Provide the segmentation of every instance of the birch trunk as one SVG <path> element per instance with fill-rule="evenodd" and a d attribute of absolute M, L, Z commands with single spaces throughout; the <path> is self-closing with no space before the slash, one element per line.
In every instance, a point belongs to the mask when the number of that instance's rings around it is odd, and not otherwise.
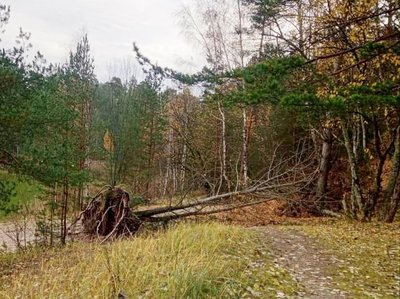
<path fill-rule="evenodd" d="M 245 106 L 242 110 L 243 125 L 242 132 L 242 164 L 241 171 L 242 169 L 241 180 L 241 185 L 245 188 L 248 184 L 248 139 L 249 141 L 248 135 L 247 112 Z M 239 33 L 240 60 L 241 68 L 244 68 L 245 65 L 244 60 L 243 35 L 242 15 L 241 4 L 240 0 L 237 0 L 237 5 L 239 20 L 239 28 L 238 35 Z M 244 89 L 244 82 L 243 87 Z"/>
<path fill-rule="evenodd" d="M 221 117 L 221 124 L 222 128 L 221 133 L 221 147 L 222 145 L 221 152 L 221 161 L 220 170 L 221 174 L 220 181 L 220 189 L 223 185 L 224 180 L 227 185 L 228 190 L 230 190 L 230 185 L 229 180 L 226 173 L 226 166 L 227 154 L 226 133 L 226 123 L 225 112 L 220 103 L 218 103 L 218 106 Z"/>
<path fill-rule="evenodd" d="M 351 195 L 351 203 L 352 211 L 355 217 L 359 217 L 357 216 L 364 211 L 364 200 L 360 184 L 359 171 L 357 166 L 356 159 L 350 139 L 347 124 L 343 124 L 342 129 L 345 145 L 348 156 L 348 162 L 350 167 L 351 175 L 351 184 L 352 188 Z"/>
<path fill-rule="evenodd" d="M 243 145 L 242 152 L 243 150 L 242 157 L 242 184 L 245 188 L 246 187 L 248 183 L 248 137 L 247 126 L 248 128 L 247 121 L 247 113 L 246 108 L 243 108 L 242 112 L 243 120 L 243 132 L 242 130 Z"/>

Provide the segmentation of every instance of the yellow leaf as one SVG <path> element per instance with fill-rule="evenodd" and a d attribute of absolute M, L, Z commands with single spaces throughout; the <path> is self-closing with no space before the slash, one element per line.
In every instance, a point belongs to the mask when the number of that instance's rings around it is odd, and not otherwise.
<path fill-rule="evenodd" d="M 110 153 L 114 152 L 114 144 L 112 134 L 107 130 L 103 138 L 103 145 L 106 150 Z"/>

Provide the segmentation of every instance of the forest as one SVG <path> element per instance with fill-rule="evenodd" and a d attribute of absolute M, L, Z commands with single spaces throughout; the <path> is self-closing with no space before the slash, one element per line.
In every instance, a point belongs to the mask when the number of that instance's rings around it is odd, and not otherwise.
<path fill-rule="evenodd" d="M 183 6 L 177 15 L 182 31 L 202 53 L 206 63 L 201 71 L 189 74 L 157 63 L 132 39 L 132 54 L 141 71 L 139 75 L 127 65 L 119 65 L 125 74 L 102 82 L 97 78 L 89 34 L 82 35 L 64 63 L 49 63 L 41 52 L 33 53 L 34 35 L 21 29 L 12 48 L 1 44 L 1 35 L 12 19 L 13 7 L 0 3 L 0 232 L 0 298 L 398 298 L 400 290 L 400 3 L 395 0 L 194 0 L 191 6 Z"/>

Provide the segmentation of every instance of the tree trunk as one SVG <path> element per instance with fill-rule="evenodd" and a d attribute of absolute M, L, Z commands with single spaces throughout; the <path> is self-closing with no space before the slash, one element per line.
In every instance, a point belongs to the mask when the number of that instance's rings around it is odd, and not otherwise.
<path fill-rule="evenodd" d="M 375 173 L 373 189 L 369 193 L 368 200 L 365 206 L 364 217 L 364 221 L 370 221 L 375 211 L 378 200 L 382 190 L 382 178 L 384 166 L 388 155 L 393 145 L 397 147 L 396 143 L 398 142 L 398 127 L 394 131 L 393 138 L 389 145 L 388 145 L 384 151 L 382 148 L 382 143 L 380 131 L 378 122 L 376 118 L 373 118 L 374 130 L 375 148 L 376 154 L 378 158 L 378 164 Z M 394 177 L 392 178 L 395 182 L 397 180 L 396 173 L 396 162 L 395 160 L 396 152 L 395 152 L 393 164 L 392 166 L 394 171 L 393 174 Z M 388 196 L 392 196 L 394 190 L 391 190 L 391 194 Z"/>
<path fill-rule="evenodd" d="M 221 147 L 222 145 L 221 154 L 221 163 L 220 168 L 221 166 L 221 171 L 220 184 L 219 188 L 220 190 L 223 186 L 224 180 L 226 184 L 229 192 L 230 188 L 230 185 L 228 177 L 226 173 L 226 165 L 227 155 L 226 134 L 226 125 L 225 112 L 220 103 L 219 104 L 219 110 L 221 117 L 222 132 L 221 133 Z"/>
<path fill-rule="evenodd" d="M 380 194 L 382 190 L 382 178 L 383 168 L 386 160 L 386 156 L 384 157 L 380 157 L 379 159 L 377 168 L 375 173 L 374 184 L 373 188 L 369 193 L 368 200 L 364 208 L 364 217 L 363 215 L 365 221 L 370 221 L 372 216 L 374 213 L 378 200 Z"/>
<path fill-rule="evenodd" d="M 55 183 L 53 187 L 53 199 L 50 206 L 50 229 L 49 227 L 50 238 L 49 245 L 52 246 L 54 245 L 54 221 L 54 210 L 56 206 L 57 200 L 57 183 Z"/>
<path fill-rule="evenodd" d="M 248 121 L 247 112 L 245 107 L 243 107 L 242 110 L 243 125 L 242 130 L 242 164 L 241 171 L 242 169 L 241 178 L 241 185 L 245 188 L 248 184 L 248 142 L 249 138 Z M 239 41 L 240 59 L 240 67 L 243 69 L 245 66 L 244 58 L 245 56 L 243 44 L 243 23 L 242 18 L 243 18 L 241 6 L 241 1 L 237 0 L 237 5 L 239 21 L 238 28 Z M 244 83 L 242 83 L 243 88 L 245 88 Z"/>
<path fill-rule="evenodd" d="M 392 223 L 394 220 L 397 212 L 400 205 L 400 191 L 399 182 L 397 182 L 397 186 L 394 193 L 393 194 L 390 202 L 388 207 L 388 211 L 385 220 L 386 223 Z"/>
<path fill-rule="evenodd" d="M 317 185 L 316 195 L 319 200 L 324 198 L 326 194 L 330 168 L 331 168 L 331 157 L 332 145 L 333 141 L 332 134 L 330 130 L 325 128 L 323 131 L 322 146 L 320 162 L 319 171 L 319 175 Z"/>
<path fill-rule="evenodd" d="M 246 187 L 248 183 L 248 130 L 247 117 L 247 113 L 246 108 L 243 108 L 242 111 L 243 120 L 242 137 L 242 187 Z"/>
<path fill-rule="evenodd" d="M 154 147 L 154 142 L 153 137 L 155 129 L 154 126 L 154 116 L 152 116 L 151 120 L 149 136 L 148 153 L 147 168 L 147 170 L 150 174 L 153 163 Z M 150 179 L 147 175 L 146 179 L 145 190 L 147 196 L 151 195 L 150 194 Z"/>
<path fill-rule="evenodd" d="M 61 212 L 61 233 L 60 240 L 62 245 L 66 245 L 67 227 L 67 215 L 68 209 L 69 191 L 69 187 L 68 178 L 66 177 L 64 178 L 63 191 L 63 200 Z"/>
<path fill-rule="evenodd" d="M 392 172 L 389 181 L 388 185 L 384 193 L 384 216 L 385 222 L 389 223 L 393 222 L 398 209 L 400 205 L 400 144 L 400 127 L 399 125 L 396 131 L 395 150 L 392 160 Z"/>
<path fill-rule="evenodd" d="M 360 183 L 359 172 L 356 161 L 355 155 L 353 150 L 353 146 L 351 145 L 349 133 L 348 129 L 347 124 L 343 124 L 342 127 L 343 135 L 345 143 L 346 150 L 348 155 L 348 162 L 350 167 L 351 175 L 351 206 L 352 212 L 356 218 L 358 215 L 364 211 L 364 200 L 361 189 Z"/>

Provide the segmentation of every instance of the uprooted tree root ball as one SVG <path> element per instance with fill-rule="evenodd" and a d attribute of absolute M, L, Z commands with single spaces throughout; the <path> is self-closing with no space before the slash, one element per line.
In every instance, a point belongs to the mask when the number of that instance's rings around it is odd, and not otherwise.
<path fill-rule="evenodd" d="M 132 213 L 129 204 L 130 198 L 128 193 L 124 190 L 120 188 L 113 188 L 101 193 L 90 202 L 87 207 L 82 213 L 82 223 L 85 234 L 95 235 L 104 237 L 104 241 L 110 238 L 121 236 L 126 236 L 133 235 L 140 228 L 142 221 Z"/>

